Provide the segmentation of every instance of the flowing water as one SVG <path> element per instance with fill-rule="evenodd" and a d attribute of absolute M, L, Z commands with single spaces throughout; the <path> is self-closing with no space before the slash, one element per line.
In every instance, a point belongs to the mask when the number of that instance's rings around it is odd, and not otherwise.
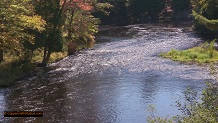
<path fill-rule="evenodd" d="M 176 106 L 176 101 L 184 102 L 184 92 L 189 87 L 200 94 L 205 86 L 204 82 L 213 79 L 209 75 L 209 71 L 208 67 L 193 65 L 187 65 L 161 58 L 157 55 L 161 52 L 166 52 L 172 49 L 184 49 L 192 47 L 199 44 L 202 40 L 186 26 L 174 27 L 171 25 L 145 24 L 143 25 L 132 25 L 104 31 L 98 34 L 96 46 L 92 49 L 81 51 L 77 55 L 68 57 L 56 63 L 52 64 L 46 69 L 39 68 L 37 75 L 25 79 L 17 82 L 15 86 L 4 89 L 0 89 L 0 112 L 6 111 L 21 111 L 25 110 L 34 111 L 43 111 L 45 115 L 41 118 L 4 118 L 2 113 L 0 116 L 1 122 L 20 123 L 27 123 L 31 122 L 38 123 L 125 123 L 147 123 L 146 119 L 149 114 L 148 109 L 148 105 L 153 104 L 157 111 L 157 116 L 173 116 L 177 114 L 181 114 Z"/>

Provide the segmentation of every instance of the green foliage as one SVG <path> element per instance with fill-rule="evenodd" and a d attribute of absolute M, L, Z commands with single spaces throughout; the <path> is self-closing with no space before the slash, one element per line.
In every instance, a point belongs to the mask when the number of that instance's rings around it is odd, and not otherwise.
<path fill-rule="evenodd" d="M 5 54 L 5 61 L 0 63 L 0 87 L 5 87 L 13 85 L 15 81 L 21 78 L 36 72 L 36 63 L 40 63 L 43 59 L 43 55 L 42 51 L 44 51 L 39 49 L 33 52 L 33 54 L 32 58 L 30 62 L 28 62 L 24 60 L 20 60 L 20 58 L 19 57 L 15 57 L 9 53 Z M 49 58 L 49 63 L 52 63 L 62 59 L 66 57 L 67 56 L 67 52 L 54 52 L 53 54 L 52 52 L 50 59 Z"/>
<path fill-rule="evenodd" d="M 82 11 L 76 11 L 74 14 L 72 28 L 73 26 L 73 30 L 72 41 L 78 45 L 78 46 L 82 47 L 87 48 L 89 43 L 94 41 L 94 34 L 98 32 L 98 25 L 96 25 L 100 23 L 100 20 L 91 15 L 86 13 Z"/>
<path fill-rule="evenodd" d="M 147 121 L 150 123 L 174 123 L 172 119 L 167 117 L 159 117 L 155 115 L 156 111 L 154 106 L 153 105 L 149 105 L 148 107 L 148 111 L 152 114 L 151 115 L 147 117 Z"/>
<path fill-rule="evenodd" d="M 96 12 L 104 13 L 104 15 L 109 15 L 109 14 L 108 10 L 114 6 L 108 3 L 104 3 L 100 2 L 95 4 Z"/>
<path fill-rule="evenodd" d="M 115 0 L 110 0 L 105 2 L 109 2 L 113 7 L 112 6 L 109 10 L 109 14 L 110 12 L 109 16 L 103 16 L 103 18 L 100 17 L 103 23 L 109 24 L 112 23 L 116 23 L 121 25 L 125 25 L 127 21 L 128 22 L 129 21 L 128 16 L 129 15 L 128 10 L 129 1 L 127 0 L 121 0 L 113 1 Z M 98 17 L 98 14 L 95 14 L 96 17 Z"/>
<path fill-rule="evenodd" d="M 48 62 L 51 63 L 55 62 L 64 58 L 67 57 L 67 52 L 65 51 L 63 52 L 54 52 L 52 53 Z M 31 61 L 31 63 L 40 63 L 43 59 L 43 50 L 42 49 L 38 49 L 34 51 L 33 54 Z"/>
<path fill-rule="evenodd" d="M 39 63 L 40 59 L 45 66 L 49 62 L 54 62 L 63 58 L 67 56 L 66 51 L 61 53 L 58 52 L 63 51 L 63 45 L 74 41 L 79 47 L 78 49 L 86 48 L 94 44 L 94 34 L 98 32 L 98 25 L 100 22 L 100 20 L 91 15 L 93 11 L 104 11 L 102 12 L 107 13 L 106 9 L 110 8 L 112 5 L 105 3 L 98 3 L 94 0 L 90 1 L 85 1 L 59 0 L 54 1 L 54 0 L 4 0 L 0 2 L 0 58 L 1 63 L 0 70 L 0 84 L 3 80 L 3 82 L 13 81 L 18 78 L 28 73 L 29 69 L 32 71 L 36 65 L 31 64 L 34 62 Z M 5 60 L 2 59 L 3 51 L 4 51 Z"/>
<path fill-rule="evenodd" d="M 202 99 L 203 101 L 202 105 L 203 105 L 202 107 L 208 108 L 207 109 L 211 114 L 213 117 L 217 118 L 218 114 L 218 102 L 217 104 L 218 100 L 218 85 L 216 84 L 209 84 L 208 82 L 207 87 L 208 85 L 208 89 L 205 89 L 203 93 L 203 95 L 204 95 Z M 215 120 L 218 121 L 218 119 Z"/>
<path fill-rule="evenodd" d="M 210 35 L 211 37 L 215 38 L 217 37 L 218 27 L 218 20 L 217 22 L 218 16 L 218 12 L 217 14 L 218 8 L 218 1 L 216 0 L 192 0 L 193 8 L 193 15 L 195 19 L 194 24 L 195 29 L 200 32 L 200 33 L 204 35 L 202 36 L 206 35 Z"/>
<path fill-rule="evenodd" d="M 0 86 L 3 87 L 12 85 L 14 81 L 20 78 L 30 74 L 34 72 L 36 66 L 34 64 L 23 61 L 19 61 L 15 60 L 17 61 L 4 62 L 0 64 Z"/>
<path fill-rule="evenodd" d="M 35 49 L 43 47 L 44 49 L 44 55 L 43 59 L 42 64 L 45 65 L 48 63 L 50 56 L 52 53 L 53 52 L 57 52 L 62 50 L 63 42 L 62 31 L 62 27 L 64 23 L 63 12 L 63 8 L 65 7 L 61 5 L 61 1 L 59 0 L 57 0 L 55 3 L 53 0 L 49 0 L 43 1 L 45 0 L 38 0 L 40 1 L 35 1 L 34 8 L 35 6 L 36 13 L 42 17 L 46 22 L 46 26 L 44 31 L 39 33 L 37 32 L 35 33 L 36 39 L 35 37 L 34 48 Z M 64 4 L 66 1 L 63 3 Z"/>
<path fill-rule="evenodd" d="M 218 20 L 209 20 L 205 17 L 199 14 L 198 14 L 194 11 L 193 10 L 193 15 L 198 22 L 202 25 L 203 25 L 209 29 L 211 30 L 218 31 Z"/>
<path fill-rule="evenodd" d="M 163 53 L 159 55 L 163 57 L 165 58 L 169 58 L 173 60 L 178 61 L 189 63 L 208 63 L 212 62 L 213 63 L 217 63 L 218 61 L 218 53 L 214 48 L 214 42 L 213 40 L 210 44 L 206 43 L 200 46 L 196 47 L 186 50 L 181 51 L 175 50 L 171 50 L 167 53 Z"/>
<path fill-rule="evenodd" d="M 188 18 L 186 14 L 191 8 L 191 4 L 190 0 L 115 0 L 117 1 L 111 0 L 99 0 L 100 2 L 104 1 L 105 2 L 109 2 L 113 7 L 110 11 L 110 15 L 107 17 L 101 14 L 97 13 L 94 16 L 99 17 L 104 20 L 103 21 L 104 24 L 114 24 L 125 25 L 131 23 L 143 23 L 149 21 L 172 21 L 172 18 L 177 16 L 181 16 L 185 18 Z M 185 11 L 187 12 L 184 14 L 180 14 Z"/>
<path fill-rule="evenodd" d="M 145 18 L 151 17 L 154 20 L 158 20 L 160 12 L 165 8 L 166 2 L 167 1 L 159 0 L 130 0 L 129 3 L 128 9 L 129 17 L 131 17 L 134 19 L 131 21 L 136 22 L 142 22 L 146 20 Z"/>
<path fill-rule="evenodd" d="M 151 123 L 163 123 L 161 122 L 168 123 L 178 123 L 217 123 L 218 121 L 218 88 L 217 77 L 218 73 L 217 71 L 217 67 L 211 65 L 211 74 L 216 78 L 215 82 L 211 83 L 206 83 L 207 87 L 204 90 L 202 94 L 202 102 L 197 102 L 196 97 L 197 93 L 190 89 L 188 89 L 184 92 L 185 94 L 185 102 L 183 105 L 181 102 L 177 101 L 177 106 L 182 113 L 182 115 L 171 118 L 165 117 L 162 118 L 154 115 L 154 107 L 149 108 L 151 113 L 151 115 L 147 118 L 149 119 L 148 122 Z M 167 122 L 166 120 L 167 118 Z"/>
<path fill-rule="evenodd" d="M 194 7 L 193 9 L 201 15 L 204 16 L 209 19 L 218 19 L 218 13 L 217 15 L 218 7 L 218 1 L 216 0 L 192 0 L 193 7 Z"/>
<path fill-rule="evenodd" d="M 38 48 L 42 48 L 43 46 L 44 52 L 44 57 L 42 63 L 44 65 L 46 65 L 49 60 L 50 56 L 53 52 L 58 52 L 62 51 L 64 45 L 66 45 L 70 46 L 69 43 L 73 42 L 80 47 L 85 47 L 85 49 L 90 42 L 94 42 L 94 34 L 97 33 L 98 29 L 99 19 L 93 17 L 91 12 L 96 11 L 102 11 L 106 13 L 104 10 L 111 7 L 110 4 L 104 3 L 99 3 L 94 0 L 88 1 L 78 0 L 80 1 L 66 0 L 58 0 L 54 3 L 53 0 L 39 0 L 35 5 L 36 13 L 40 15 L 45 20 L 47 25 L 46 26 L 45 31 L 44 31 L 40 33 L 35 33 L 36 36 L 34 46 L 31 47 L 33 50 Z"/>
<path fill-rule="evenodd" d="M 192 111 L 190 115 L 188 116 L 183 117 L 182 122 L 183 123 L 217 123 L 218 121 L 218 103 L 218 85 L 216 84 L 211 84 L 207 83 L 207 87 L 204 91 L 203 94 L 202 103 L 199 103 L 193 107 L 192 106 Z"/>
<path fill-rule="evenodd" d="M 190 88 L 186 88 L 188 89 L 184 91 L 185 99 L 185 101 L 183 105 L 179 100 L 177 102 L 176 100 L 176 105 L 182 113 L 183 115 L 183 117 L 187 117 L 193 113 L 193 109 L 198 105 L 196 98 L 197 97 L 197 93 L 191 89 Z M 181 119 L 178 115 L 177 120 L 181 120 Z"/>
<path fill-rule="evenodd" d="M 25 50 L 23 46 L 23 42 L 28 41 L 30 44 L 33 43 L 34 37 L 35 36 L 30 33 L 32 31 L 37 31 L 39 32 L 44 30 L 45 22 L 42 18 L 34 13 L 33 7 L 30 1 L 28 0 L 3 0 L 0 4 L 0 32 L 1 30 L 0 37 L 0 48 L 4 51 L 11 52 L 15 52 L 20 55 L 25 52 Z"/>
<path fill-rule="evenodd" d="M 211 84 L 207 83 L 207 88 L 204 90 L 202 100 L 203 102 L 201 103 L 197 102 L 195 96 L 196 98 L 196 93 L 195 93 L 192 91 L 190 89 L 185 92 L 185 96 L 187 103 L 183 104 L 182 104 L 179 102 L 177 102 L 177 105 L 181 111 L 182 111 L 183 115 L 172 118 L 164 117 L 159 117 L 154 115 L 154 109 L 152 106 L 151 114 L 148 118 L 148 122 L 151 123 L 217 123 L 218 121 L 218 85 L 217 83 Z"/>

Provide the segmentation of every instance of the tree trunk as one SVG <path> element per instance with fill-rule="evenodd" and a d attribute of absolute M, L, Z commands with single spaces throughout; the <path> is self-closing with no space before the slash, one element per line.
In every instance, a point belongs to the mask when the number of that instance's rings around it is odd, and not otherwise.
<path fill-rule="evenodd" d="M 4 61 L 3 60 L 3 51 L 4 50 L 0 49 L 0 62 Z"/>
<path fill-rule="evenodd" d="M 67 46 L 68 48 L 68 55 L 75 55 L 75 53 L 77 49 L 77 47 L 75 43 L 74 42 L 70 42 L 70 44 L 69 42 Z"/>
<path fill-rule="evenodd" d="M 40 66 L 46 66 L 50 58 L 51 52 L 51 51 L 48 47 L 47 51 L 45 48 L 44 51 L 44 55 L 43 60 Z"/>
<path fill-rule="evenodd" d="M 44 50 L 43 59 L 41 64 L 39 64 L 40 68 L 42 66 L 46 66 L 46 61 L 47 53 L 47 49 L 45 45 Z"/>

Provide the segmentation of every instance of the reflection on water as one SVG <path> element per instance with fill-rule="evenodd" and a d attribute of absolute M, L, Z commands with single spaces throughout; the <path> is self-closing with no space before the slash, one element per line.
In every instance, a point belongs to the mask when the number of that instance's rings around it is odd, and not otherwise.
<path fill-rule="evenodd" d="M 204 86 L 204 81 L 212 79 L 208 74 L 208 68 L 194 65 L 187 65 L 176 63 L 172 61 L 158 57 L 158 53 L 168 51 L 173 48 L 176 49 L 183 49 L 191 47 L 201 42 L 200 38 L 197 37 L 194 32 L 184 31 L 190 28 L 182 27 L 175 28 L 171 27 L 161 27 L 157 25 L 132 25 L 126 27 L 102 32 L 97 38 L 98 42 L 94 50 L 81 51 L 78 55 L 69 57 L 59 62 L 55 63 L 50 66 L 51 70 L 30 78 L 20 81 L 14 86 L 10 88 L 0 90 L 0 111 L 9 110 L 19 110 L 44 111 L 44 118 L 5 118 L 1 115 L 1 122 L 14 122 L 18 123 L 29 122 L 43 123 L 52 122 L 57 122 L 70 123 L 74 122 L 83 123 L 113 123 L 117 122 L 124 123 L 146 123 L 146 118 L 148 114 L 148 104 L 154 104 L 157 109 L 157 115 L 162 116 L 168 115 L 172 116 L 180 113 L 175 106 L 175 101 L 179 100 L 184 101 L 184 92 L 188 86 L 200 94 Z"/>

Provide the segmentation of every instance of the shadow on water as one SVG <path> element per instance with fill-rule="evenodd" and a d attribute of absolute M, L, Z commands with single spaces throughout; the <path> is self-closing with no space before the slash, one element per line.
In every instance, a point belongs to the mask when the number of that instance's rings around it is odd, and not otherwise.
<path fill-rule="evenodd" d="M 159 52 L 166 52 L 173 48 L 176 49 L 185 49 L 199 44 L 202 40 L 196 36 L 194 32 L 190 31 L 184 31 L 184 29 L 190 29 L 190 27 L 180 27 L 162 26 L 155 24 L 153 25 L 132 25 L 115 29 L 108 30 L 98 34 L 97 39 L 97 43 L 94 50 L 89 50 L 81 51 L 78 55 L 68 57 L 56 63 L 50 65 L 50 69 L 34 76 L 20 81 L 13 87 L 5 89 L 0 89 L 0 109 L 2 113 L 5 110 L 17 110 L 44 111 L 44 118 L 4 118 L 1 114 L 1 122 L 14 122 L 18 123 L 33 122 L 39 123 L 44 122 L 62 122 L 70 123 L 74 122 L 85 123 L 111 123 L 115 122 L 126 123 L 146 123 L 146 118 L 148 114 L 148 104 L 154 104 L 157 109 L 158 116 L 164 116 L 166 115 L 173 116 L 180 113 L 175 105 L 177 100 L 184 101 L 184 92 L 188 86 L 198 92 L 199 97 L 202 90 L 205 86 L 204 82 L 214 79 L 208 75 L 209 71 L 207 67 L 201 67 L 194 65 L 185 65 L 158 57 Z"/>

